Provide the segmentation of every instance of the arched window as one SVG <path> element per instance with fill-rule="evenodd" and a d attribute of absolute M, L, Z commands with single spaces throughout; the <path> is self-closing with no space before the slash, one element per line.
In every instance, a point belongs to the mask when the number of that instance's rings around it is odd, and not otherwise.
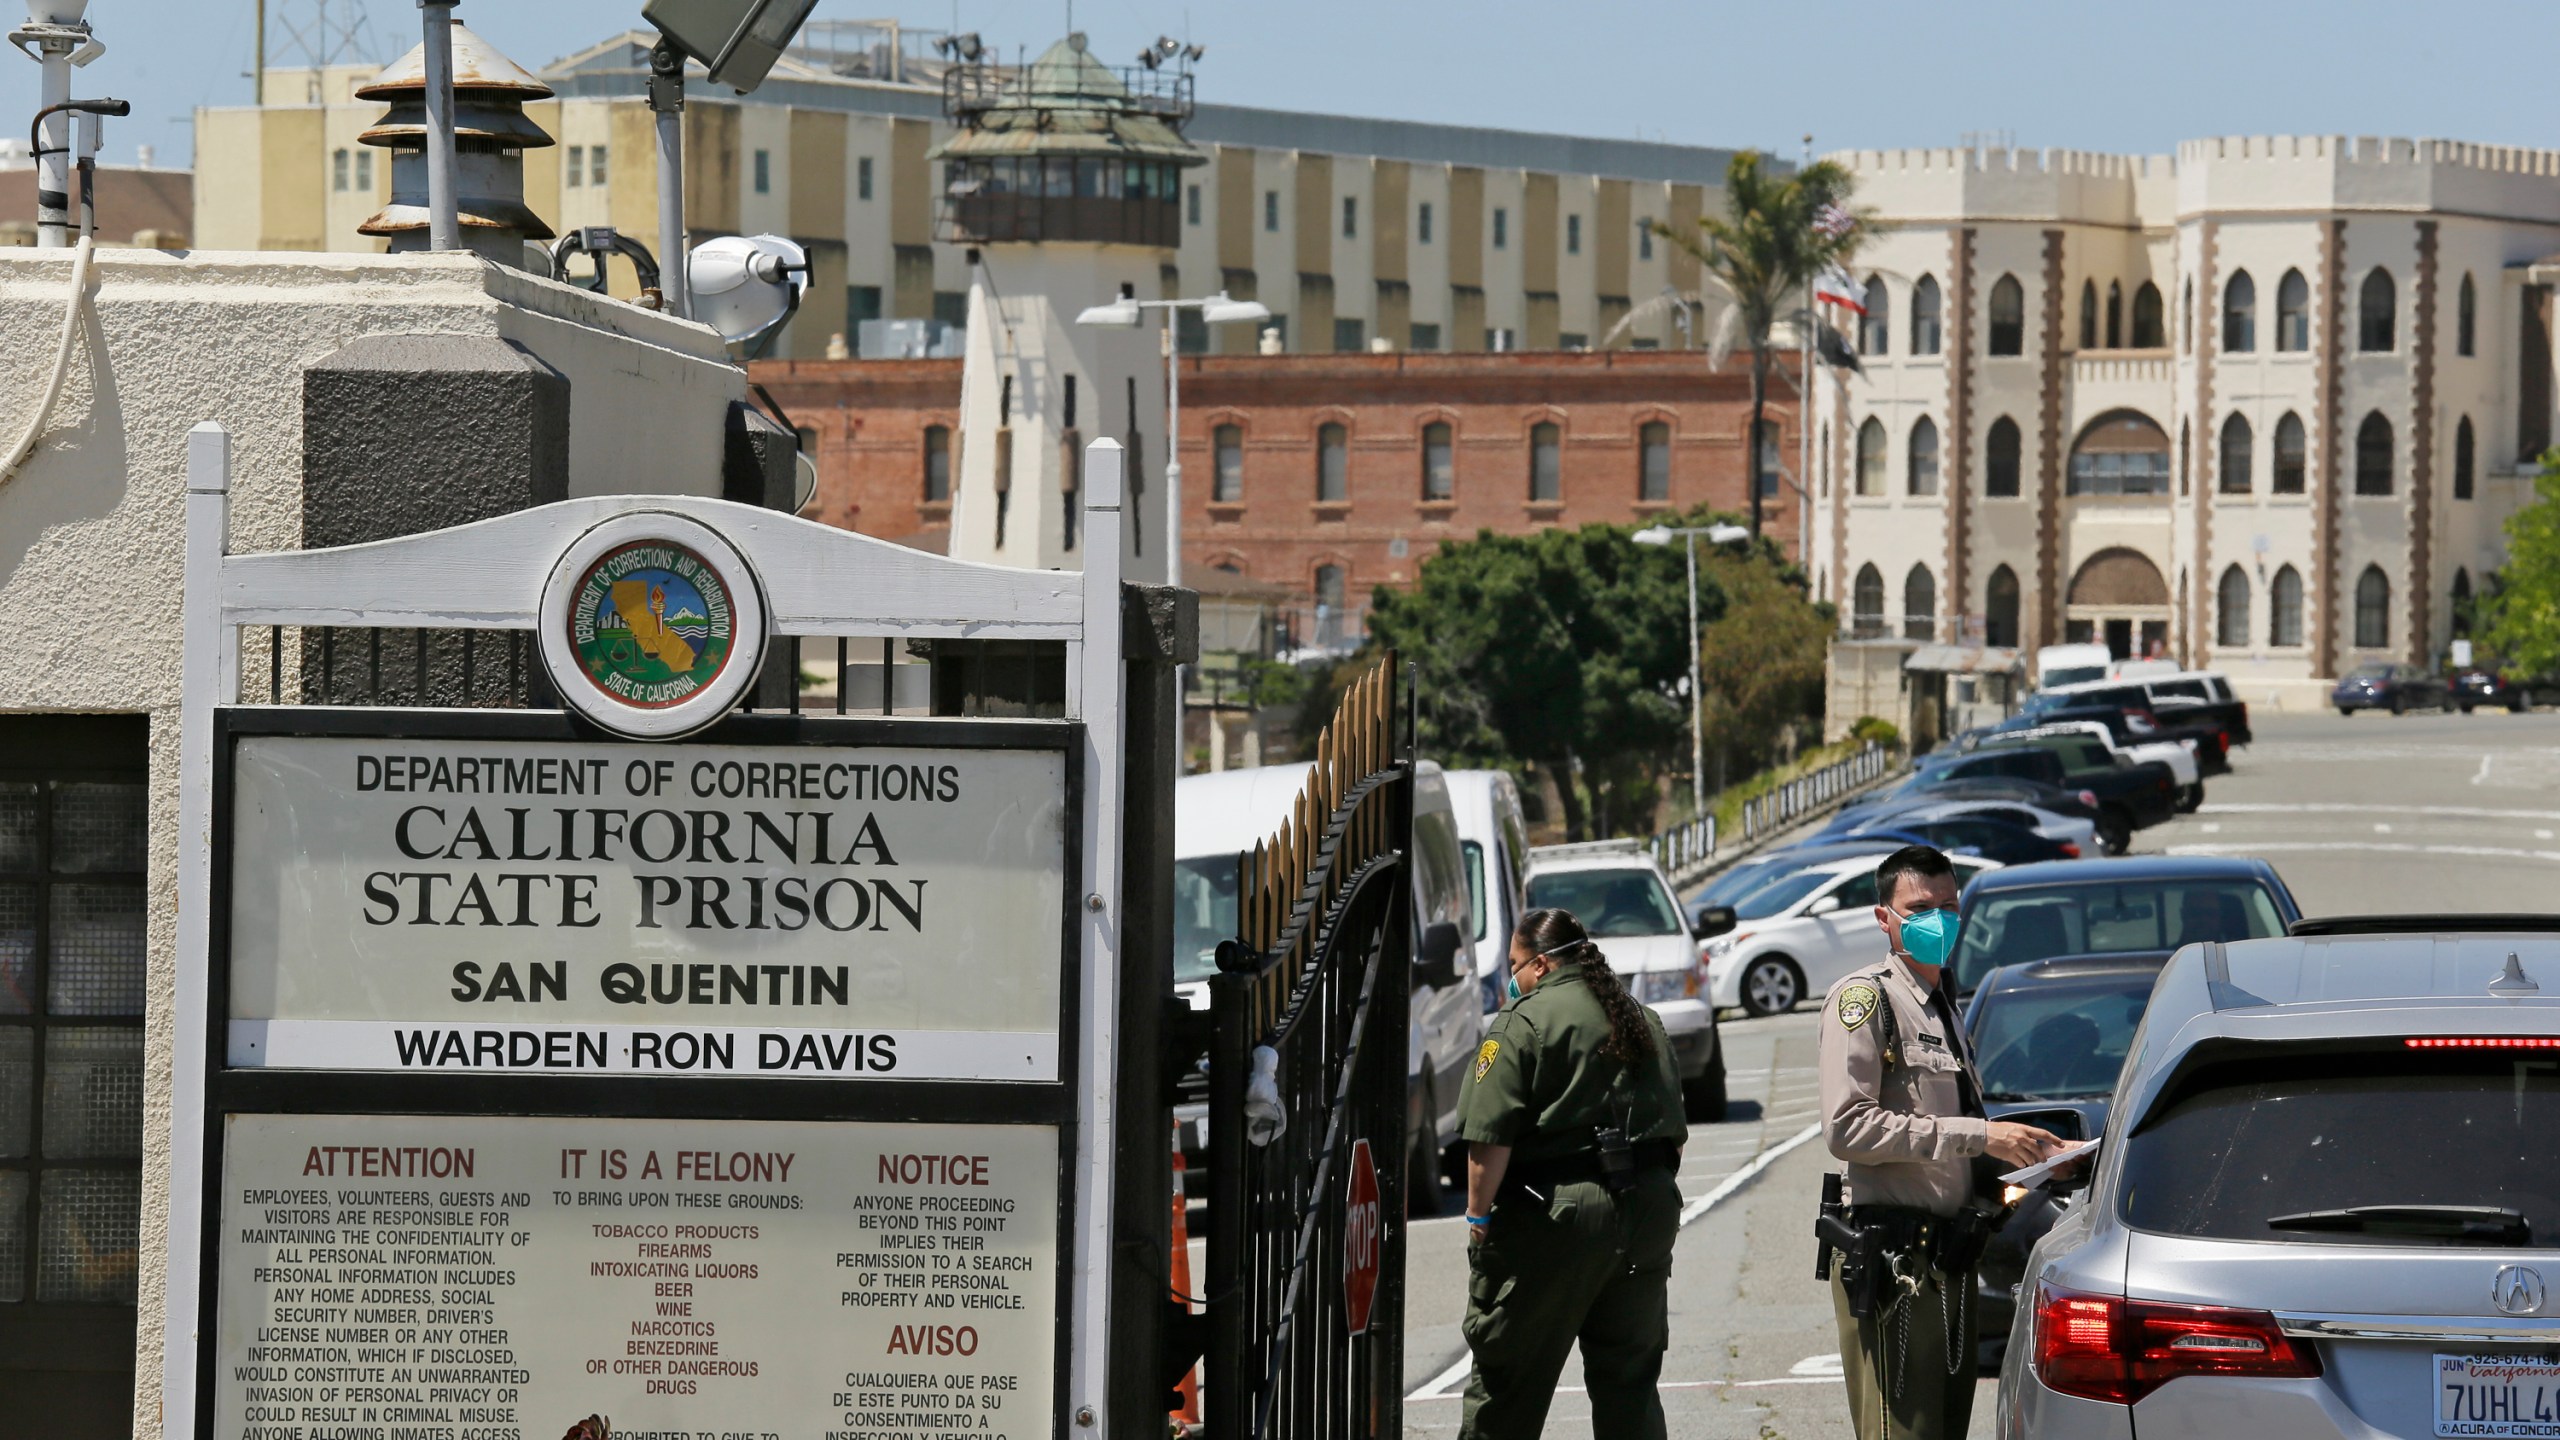
<path fill-rule="evenodd" d="M 2396 288 L 2388 270 L 2377 267 L 2367 275 L 2360 289 L 2358 347 L 2361 352 L 2387 352 L 2395 349 L 2396 327 Z"/>
<path fill-rule="evenodd" d="M 2468 637 L 2472 632 L 2473 611 L 2474 605 L 2471 581 L 2466 568 L 2458 568 L 2452 583 L 2451 598 L 2451 619 L 2452 633 L 2458 637 Z"/>
<path fill-rule="evenodd" d="M 2472 275 L 2466 271 L 2459 287 L 2457 305 L 2457 354 L 2465 358 L 2476 354 L 2476 314 L 2477 304 L 2476 289 Z"/>
<path fill-rule="evenodd" d="M 2021 449 L 2021 433 L 2014 421 L 2004 415 L 1994 421 L 1986 435 L 1986 461 L 1985 494 L 1992 497 L 2017 497 L 2020 493 Z"/>
<path fill-rule="evenodd" d="M 2097 293 L 2093 280 L 2085 280 L 2080 297 L 2079 322 L 2079 348 L 2085 350 L 2097 348 L 2099 333 Z"/>
<path fill-rule="evenodd" d="M 2234 273 L 2226 286 L 2223 308 L 2222 349 L 2228 353 L 2253 353 L 2255 349 L 2254 323 L 2255 315 L 2255 283 L 2244 269 Z"/>
<path fill-rule="evenodd" d="M 2355 454 L 2355 493 L 2360 496 L 2387 496 L 2393 492 L 2393 426 L 2377 411 L 2366 416 L 2358 430 Z"/>
<path fill-rule="evenodd" d="M 2191 488 L 2191 464 L 2190 423 L 2182 419 L 2177 448 L 2178 494 L 2183 497 L 2189 495 Z"/>
<path fill-rule="evenodd" d="M 1222 424 L 1215 427 L 1213 434 L 1214 455 L 1213 500 L 1220 503 L 1240 503 L 1242 499 L 1243 461 L 1244 456 L 1241 425 Z"/>
<path fill-rule="evenodd" d="M 923 500 L 929 503 L 948 502 L 951 497 L 951 430 L 945 425 L 928 425 L 923 432 Z"/>
<path fill-rule="evenodd" d="M 1313 573 L 1315 641 L 1319 647 L 1332 649 L 1342 647 L 1348 639 L 1345 609 L 1345 575 L 1342 565 L 1329 563 L 1316 566 Z"/>
<path fill-rule="evenodd" d="M 2111 280 L 2107 293 L 2105 315 L 2105 344 L 2108 349 L 2122 349 L 2123 332 L 2122 323 L 2123 317 L 2121 283 Z"/>
<path fill-rule="evenodd" d="M 2022 354 L 2024 322 L 2022 286 L 2013 276 L 2004 274 L 1991 289 L 1988 305 L 1988 353 L 1993 356 L 2017 356 Z"/>
<path fill-rule="evenodd" d="M 2186 353 L 2191 345 L 2193 330 L 2193 280 L 2189 279 L 2182 284 L 2182 299 L 2179 323 L 2179 346 L 2181 353 Z"/>
<path fill-rule="evenodd" d="M 2014 647 L 2019 643 L 2020 607 L 2020 584 L 2013 570 L 2003 563 L 1993 571 L 1986 585 L 1986 609 L 1985 644 L 1995 647 Z"/>
<path fill-rule="evenodd" d="M 2358 579 L 2355 595 L 2354 646 L 2365 649 L 2381 649 L 2389 644 L 2390 581 L 2378 565 L 2369 565 Z"/>
<path fill-rule="evenodd" d="M 1320 426 L 1318 434 L 1318 473 L 1317 500 L 1322 503 L 1347 501 L 1347 428 L 1339 423 L 1328 422 Z"/>
<path fill-rule="evenodd" d="M 1454 458 L 1452 426 L 1443 420 L 1425 424 L 1422 431 L 1422 498 L 1427 501 L 1447 501 L 1454 499 Z"/>
<path fill-rule="evenodd" d="M 2250 591 L 2248 577 L 2240 565 L 2232 564 L 2224 573 L 2217 588 L 2216 645 L 2229 648 L 2246 648 L 2250 642 Z"/>
<path fill-rule="evenodd" d="M 2279 421 L 2274 436 L 2271 493 L 2282 495 L 2304 493 L 2306 488 L 2307 453 L 2306 433 L 2296 413 L 2289 411 Z"/>
<path fill-rule="evenodd" d="M 2065 477 L 2067 493 L 2074 495 L 2141 495 L 2167 497 L 2170 489 L 2171 443 L 2168 434 L 2146 416 L 2130 410 L 2114 410 L 2101 415 L 2084 428 L 2073 447 Z"/>
<path fill-rule="evenodd" d="M 1534 501 L 1561 501 L 1561 481 L 1560 426 L 1553 422 L 1541 421 L 1531 427 L 1531 452 L 1530 499 Z"/>
<path fill-rule="evenodd" d="M 2309 328 L 2309 299 L 2307 282 L 2298 269 L 2289 269 L 2279 282 L 2278 309 L 2275 343 L 2278 352 L 2301 352 L 2308 350 Z"/>
<path fill-rule="evenodd" d="M 1820 424 L 1817 449 L 1819 460 L 1819 493 L 1826 499 L 1830 494 L 1833 478 L 1834 459 L 1831 449 L 1831 423 L 1827 421 Z M 1821 593 L 1819 586 L 1816 593 Z"/>
<path fill-rule="evenodd" d="M 2472 423 L 2466 414 L 2459 420 L 2456 431 L 2453 470 L 2453 499 L 2468 500 L 2474 498 L 2474 477 L 2476 457 L 2476 446 Z"/>
<path fill-rule="evenodd" d="M 1885 494 L 1887 437 L 1885 430 L 1879 419 L 1871 417 L 1864 421 L 1858 432 L 1856 446 L 1856 494 L 1860 496 L 1881 496 Z"/>
<path fill-rule="evenodd" d="M 1915 285 L 1912 298 L 1910 324 L 1910 354 L 1917 356 L 1938 354 L 1941 350 L 1942 322 L 1942 304 L 1940 287 L 1933 277 L 1924 275 Z"/>
<path fill-rule="evenodd" d="M 2303 642 L 2303 584 L 2300 576 L 2293 566 L 2286 564 L 2278 570 L 2270 585 L 2270 613 L 2269 644 L 2281 647 L 2299 647 Z"/>
<path fill-rule="evenodd" d="M 1646 501 L 1667 501 L 1669 497 L 1671 465 L 1671 448 L 1670 427 L 1666 421 L 1645 422 L 1639 429 L 1639 499 Z"/>
<path fill-rule="evenodd" d="M 1925 565 L 1915 564 L 1907 574 L 1903 592 L 1903 634 L 1906 639 L 1925 641 L 1933 639 L 1935 631 L 1935 579 Z"/>
<path fill-rule="evenodd" d="M 2248 494 L 2252 488 L 2253 431 L 2245 417 L 2233 412 L 2222 427 L 2218 464 L 2217 489 L 2224 494 Z"/>
<path fill-rule="evenodd" d="M 1889 353 L 1890 317 L 1890 296 L 1883 276 L 1871 274 L 1864 282 L 1866 310 L 1859 328 L 1859 350 L 1862 355 L 1883 356 Z"/>
<path fill-rule="evenodd" d="M 1861 566 L 1855 577 L 1852 604 L 1852 634 L 1863 637 L 1881 636 L 1885 631 L 1885 612 L 1884 583 L 1877 567 L 1871 563 Z"/>
<path fill-rule="evenodd" d="M 1937 428 L 1932 420 L 1924 415 L 1913 424 L 1908 443 L 1907 493 L 1914 496 L 1935 496 L 1938 492 L 1939 468 L 1939 440 Z"/>
<path fill-rule="evenodd" d="M 2166 346 L 2162 297 L 2155 284 L 2146 280 L 2136 291 L 2133 302 L 2131 345 L 2138 349 L 2158 349 Z"/>

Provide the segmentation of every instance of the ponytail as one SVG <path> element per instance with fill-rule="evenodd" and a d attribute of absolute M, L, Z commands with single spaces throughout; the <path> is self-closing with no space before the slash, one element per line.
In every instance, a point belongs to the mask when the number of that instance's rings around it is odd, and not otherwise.
<path fill-rule="evenodd" d="M 1534 954 L 1582 965 L 1585 978 L 1609 1022 L 1611 1033 L 1600 1052 L 1629 1065 L 1652 1060 L 1656 1042 L 1641 1005 L 1633 998 L 1579 920 L 1569 910 L 1550 908 L 1530 911 L 1521 917 L 1515 932 Z"/>

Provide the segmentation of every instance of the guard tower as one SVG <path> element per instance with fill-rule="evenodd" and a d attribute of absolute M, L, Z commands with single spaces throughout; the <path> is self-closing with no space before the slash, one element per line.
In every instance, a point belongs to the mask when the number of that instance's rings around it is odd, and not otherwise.
<path fill-rule="evenodd" d="M 959 131 L 932 154 L 946 163 L 940 237 L 973 246 L 962 397 L 962 440 L 951 517 L 952 556 L 1034 568 L 1082 569 L 1086 539 L 1074 490 L 1081 447 L 1108 435 L 1128 450 L 1123 573 L 1147 581 L 1179 580 L 1166 574 L 1164 332 L 1077 327 L 1076 314 L 1123 293 L 1160 299 L 1179 239 L 1181 172 L 1206 159 L 1180 133 L 1193 108 L 1188 71 L 1101 65 L 1077 32 L 1025 67 L 957 65 L 944 75 L 945 109 Z"/>

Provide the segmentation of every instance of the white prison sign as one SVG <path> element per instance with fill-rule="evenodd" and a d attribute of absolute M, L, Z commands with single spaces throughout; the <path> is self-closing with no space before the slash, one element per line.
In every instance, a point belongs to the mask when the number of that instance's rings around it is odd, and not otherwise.
<path fill-rule="evenodd" d="M 232 772 L 229 1062 L 235 1066 L 798 1077 L 1056 1080 L 1065 943 L 1065 755 L 1051 750 L 585 743 L 247 736 L 237 741 Z"/>

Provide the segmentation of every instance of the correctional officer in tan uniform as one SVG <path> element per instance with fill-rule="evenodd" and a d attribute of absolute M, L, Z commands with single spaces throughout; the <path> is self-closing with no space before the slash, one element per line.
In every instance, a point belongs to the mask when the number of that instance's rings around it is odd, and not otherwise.
<path fill-rule="evenodd" d="M 1818 1060 L 1825 1144 L 1845 1166 L 1846 1222 L 1874 1239 L 1880 1265 L 1831 1264 L 1831 1282 L 1849 1399 L 1858 1440 L 1937 1440 L 1966 1434 L 1975 1388 L 1973 1266 L 1987 1222 L 1977 1197 L 1974 1158 L 1988 1154 L 2009 1170 L 2046 1158 L 2064 1142 L 2036 1127 L 1985 1119 L 1969 1041 L 1942 978 L 1955 938 L 1958 889 L 1950 862 L 1935 849 L 1914 844 L 1889 855 L 1877 870 L 1877 918 L 1891 953 L 1839 982 L 1826 999 L 1819 1029 Z"/>
<path fill-rule="evenodd" d="M 1522 915 L 1510 946 L 1510 998 L 1480 1048 L 1461 1106 L 1461 1134 L 1468 1143 L 1469 1291 L 1462 1331 L 1474 1358 L 1458 1429 L 1460 1440 L 1531 1440 L 1541 1434 L 1565 1358 L 1580 1344 L 1594 1434 L 1613 1440 L 1662 1440 L 1667 1428 L 1656 1385 L 1667 1343 L 1667 1286 L 1682 1199 L 1675 1177 L 1686 1129 L 1675 1063 L 1659 1018 L 1630 995 L 1576 917 L 1558 908 Z"/>

